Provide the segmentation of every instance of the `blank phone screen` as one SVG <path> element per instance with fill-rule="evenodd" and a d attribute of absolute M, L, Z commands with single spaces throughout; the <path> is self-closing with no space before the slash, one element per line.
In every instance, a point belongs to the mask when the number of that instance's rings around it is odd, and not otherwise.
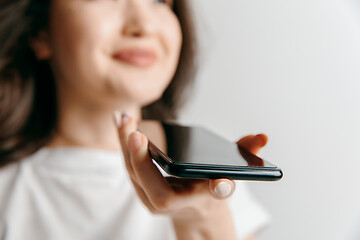
<path fill-rule="evenodd" d="M 202 127 L 194 126 L 193 127 L 183 126 L 176 124 L 162 122 L 162 126 L 164 129 L 166 135 L 167 151 L 160 150 L 165 153 L 170 158 L 172 162 L 176 163 L 208 165 L 228 165 L 242 167 L 247 167 L 276 168 L 276 166 L 252 154 L 241 148 L 235 143 L 231 142 L 212 132 Z"/>

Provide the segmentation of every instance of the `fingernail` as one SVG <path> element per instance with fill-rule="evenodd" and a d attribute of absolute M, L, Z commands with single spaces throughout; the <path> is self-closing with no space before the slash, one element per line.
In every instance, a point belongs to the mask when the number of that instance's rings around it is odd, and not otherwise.
<path fill-rule="evenodd" d="M 121 123 L 121 119 L 120 112 L 116 110 L 114 112 L 113 110 L 113 115 L 114 121 L 117 127 L 120 127 Z"/>
<path fill-rule="evenodd" d="M 130 150 L 135 151 L 141 147 L 142 143 L 141 136 L 139 131 L 135 131 L 131 139 L 130 144 Z"/>
<path fill-rule="evenodd" d="M 221 182 L 216 185 L 214 190 L 217 195 L 222 197 L 226 197 L 230 195 L 231 191 L 232 188 L 230 184 L 226 182 Z"/>
<path fill-rule="evenodd" d="M 122 122 L 123 124 L 127 124 L 129 120 L 129 116 L 130 116 L 128 112 L 123 112 L 122 115 Z"/>

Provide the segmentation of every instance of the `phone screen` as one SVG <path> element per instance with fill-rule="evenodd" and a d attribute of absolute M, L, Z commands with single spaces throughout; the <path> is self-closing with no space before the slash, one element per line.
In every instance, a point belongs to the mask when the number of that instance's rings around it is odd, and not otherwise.
<path fill-rule="evenodd" d="M 167 149 L 158 148 L 169 157 L 173 163 L 182 164 L 211 165 L 226 165 L 242 167 L 276 168 L 276 166 L 252 154 L 241 148 L 235 143 L 231 142 L 204 128 L 195 126 L 191 127 L 162 122 L 162 126 L 166 135 Z"/>

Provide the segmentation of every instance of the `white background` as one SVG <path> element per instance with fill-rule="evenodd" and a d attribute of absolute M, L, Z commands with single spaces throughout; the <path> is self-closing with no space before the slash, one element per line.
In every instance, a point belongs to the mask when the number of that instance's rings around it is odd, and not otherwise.
<path fill-rule="evenodd" d="M 272 216 L 272 225 L 258 236 L 259 240 L 286 239 L 335 239 L 360 239 L 360 230 L 356 238 L 356 229 L 360 229 L 360 49 L 360 0 L 223 0 L 219 1 L 201 0 L 193 0 L 201 43 L 201 66 L 196 87 L 196 93 L 182 113 L 181 122 L 201 124 L 233 141 L 247 134 L 266 133 L 269 137 L 269 142 L 259 155 L 284 169 L 284 178 L 279 182 L 256 182 L 249 185 L 252 192 Z"/>

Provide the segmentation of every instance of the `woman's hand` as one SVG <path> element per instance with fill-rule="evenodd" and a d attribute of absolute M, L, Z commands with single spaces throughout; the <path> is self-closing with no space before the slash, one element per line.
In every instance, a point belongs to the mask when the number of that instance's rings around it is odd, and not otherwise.
<path fill-rule="evenodd" d="M 228 208 L 226 201 L 219 201 L 228 197 L 232 194 L 235 188 L 234 182 L 228 179 L 202 180 L 181 179 L 169 177 L 165 178 L 153 163 L 148 152 L 148 140 L 146 136 L 141 133 L 136 131 L 137 125 L 134 119 L 126 114 L 123 114 L 120 119 L 120 114 L 114 114 L 118 130 L 120 142 L 125 161 L 125 164 L 131 180 L 138 195 L 150 212 L 156 214 L 169 215 L 173 220 L 175 229 L 179 238 L 190 239 L 199 234 L 207 232 L 211 236 L 222 236 L 221 239 L 231 239 L 235 238 L 235 232 L 233 228 L 231 214 Z M 266 135 L 256 135 L 243 138 L 237 142 L 240 146 L 254 153 L 256 153 L 266 142 Z"/>
<path fill-rule="evenodd" d="M 268 140 L 267 136 L 264 134 L 259 134 L 257 135 L 249 135 L 244 137 L 237 141 L 238 146 L 239 146 L 256 155 L 259 152 L 261 148 L 265 146 Z"/>

